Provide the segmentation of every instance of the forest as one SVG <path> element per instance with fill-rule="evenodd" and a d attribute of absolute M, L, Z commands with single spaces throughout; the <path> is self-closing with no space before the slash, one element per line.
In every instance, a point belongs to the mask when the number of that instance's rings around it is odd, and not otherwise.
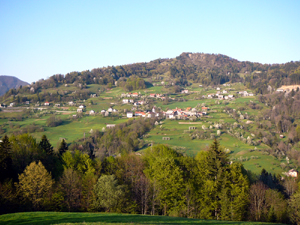
<path fill-rule="evenodd" d="M 164 215 L 206 219 L 229 220 L 238 221 L 242 220 L 278 222 L 296 224 L 300 222 L 299 208 L 300 192 L 298 185 L 299 180 L 292 178 L 281 179 L 263 169 L 260 175 L 255 175 L 243 168 L 242 164 L 230 161 L 216 138 L 208 148 L 199 152 L 196 157 L 185 156 L 164 145 L 149 146 L 142 154 L 135 152 L 133 148 L 118 155 L 106 154 L 97 157 L 82 150 L 75 149 L 71 150 L 63 138 L 58 149 L 53 148 L 44 134 L 39 142 L 28 134 L 23 134 L 18 136 L 4 137 L 0 145 L 0 172 L 1 176 L 0 193 L 0 213 L 6 213 L 24 211 L 62 211 L 85 212 L 119 212 L 137 214 Z M 96 137 L 100 132 L 93 137 L 105 146 L 107 139 L 115 133 L 104 134 L 109 137 Z M 126 131 L 120 127 L 114 131 L 121 133 Z M 121 141 L 131 143 L 129 134 L 126 140 Z M 150 125 L 144 124 L 141 132 Z"/>

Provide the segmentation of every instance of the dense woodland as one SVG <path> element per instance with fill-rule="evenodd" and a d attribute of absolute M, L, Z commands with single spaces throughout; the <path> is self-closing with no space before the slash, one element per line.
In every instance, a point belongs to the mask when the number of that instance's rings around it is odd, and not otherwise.
<path fill-rule="evenodd" d="M 142 155 L 134 152 L 134 147 L 117 155 L 109 156 L 109 151 L 100 157 L 86 153 L 84 149 L 70 149 L 64 138 L 56 150 L 50 144 L 44 134 L 39 142 L 27 134 L 16 136 L 4 137 L 0 145 L 0 172 L 1 176 L 0 193 L 0 206 L 1 213 L 38 210 L 69 211 L 121 212 L 157 215 L 182 216 L 192 218 L 227 220 L 246 220 L 279 222 L 299 224 L 300 220 L 299 210 L 300 192 L 296 178 L 287 178 L 283 180 L 263 170 L 259 176 L 254 175 L 244 169 L 242 164 L 230 162 L 227 155 L 220 146 L 217 140 L 213 141 L 209 148 L 199 152 L 196 157 L 185 156 L 164 145 L 152 146 L 146 149 Z M 104 145 L 108 137 L 101 136 L 99 131 L 92 136 L 100 146 Z M 109 134 L 127 132 L 121 126 Z M 145 124 L 143 129 L 149 126 Z M 130 133 L 127 138 L 131 138 Z"/>
<path fill-rule="evenodd" d="M 268 93 L 267 89 L 269 85 L 273 88 L 277 88 L 284 85 L 300 84 L 300 62 L 291 62 L 283 64 L 266 64 L 254 63 L 246 61 L 242 62 L 224 55 L 219 54 L 189 53 L 183 53 L 179 56 L 172 59 L 159 59 L 146 63 L 138 63 L 112 67 L 97 68 L 90 70 L 79 72 L 70 72 L 65 75 L 59 74 L 51 76 L 49 79 L 37 81 L 29 86 L 21 87 L 17 89 L 11 89 L 2 97 L 2 101 L 8 100 L 11 101 L 24 102 L 28 100 L 39 101 L 67 101 L 75 99 L 86 99 L 91 93 L 85 87 L 90 84 L 97 84 L 106 85 L 110 87 L 115 84 L 120 86 L 129 91 L 145 88 L 145 83 L 142 78 L 150 78 L 153 82 L 161 80 L 163 74 L 170 84 L 179 85 L 188 85 L 192 82 L 201 83 L 204 85 L 218 85 L 227 82 L 235 83 L 236 82 L 241 82 L 258 93 L 263 94 Z M 83 90 L 73 93 L 60 92 L 54 93 L 49 93 L 44 91 L 45 89 L 58 87 L 67 84 L 74 84 Z"/>

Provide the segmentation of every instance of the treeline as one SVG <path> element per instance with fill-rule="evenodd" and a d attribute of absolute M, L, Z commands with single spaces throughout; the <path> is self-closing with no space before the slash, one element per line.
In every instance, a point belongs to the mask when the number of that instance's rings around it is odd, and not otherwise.
<path fill-rule="evenodd" d="M 37 84 L 38 88 L 33 90 L 35 91 L 30 91 L 30 87 L 24 87 L 20 89 L 10 89 L 5 95 L 1 97 L 3 101 L 7 100 L 18 104 L 25 104 L 27 100 L 28 101 L 37 102 L 66 102 L 76 100 L 85 100 L 89 98 L 91 93 L 88 89 L 79 89 L 73 92 L 69 91 L 63 91 L 49 92 L 45 91 L 45 89 Z"/>
<path fill-rule="evenodd" d="M 142 155 L 132 152 L 124 153 L 114 157 L 110 156 L 103 159 L 96 158 L 92 159 L 89 155 L 78 150 L 70 151 L 63 140 L 58 151 L 54 152 L 45 135 L 39 144 L 29 134 L 16 137 L 4 138 L 0 145 L 1 161 L 0 209 L 2 213 L 33 210 L 70 211 L 93 211 L 135 213 L 157 215 L 182 216 L 192 218 L 227 220 L 247 220 L 291 223 L 300 224 L 299 207 L 300 194 L 296 179 L 288 179 L 282 180 L 264 171 L 257 177 L 246 171 L 240 163 L 231 163 L 217 141 L 213 142 L 208 150 L 200 151 L 196 158 L 184 156 L 168 147 L 161 145 L 149 147 Z"/>

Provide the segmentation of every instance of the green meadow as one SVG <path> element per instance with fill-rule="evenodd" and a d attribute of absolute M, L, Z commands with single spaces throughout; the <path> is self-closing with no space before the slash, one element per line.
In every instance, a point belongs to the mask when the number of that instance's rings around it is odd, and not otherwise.
<path fill-rule="evenodd" d="M 48 225 L 52 224 L 69 225 L 73 224 L 80 225 L 96 225 L 107 224 L 111 225 L 118 224 L 149 224 L 185 224 L 218 225 L 224 224 L 233 225 L 276 225 L 275 223 L 253 222 L 247 222 L 241 221 L 237 222 L 233 221 L 222 221 L 210 220 L 192 219 L 177 217 L 160 216 L 138 215 L 127 214 L 105 213 L 79 213 L 57 212 L 28 212 L 26 213 L 16 213 L 10 214 L 0 215 L 0 224 L 11 225 Z"/>

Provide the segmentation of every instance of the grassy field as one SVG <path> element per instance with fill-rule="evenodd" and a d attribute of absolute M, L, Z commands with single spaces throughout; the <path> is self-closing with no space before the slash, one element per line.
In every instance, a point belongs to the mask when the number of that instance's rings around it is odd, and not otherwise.
<path fill-rule="evenodd" d="M 274 223 L 244 222 L 224 221 L 208 220 L 190 219 L 177 217 L 157 216 L 135 215 L 125 214 L 103 213 L 77 213 L 55 212 L 30 212 L 26 213 L 19 213 L 0 215 L 0 224 L 11 225 L 48 225 L 52 224 L 69 225 L 74 224 L 91 225 L 110 224 L 110 225 L 117 224 L 184 224 L 219 225 L 223 224 L 234 225 L 254 225 L 263 224 L 265 225 L 270 224 L 277 225 Z"/>
<path fill-rule="evenodd" d="M 201 126 L 204 125 L 209 126 L 209 122 L 219 121 L 220 117 L 227 123 L 231 118 L 226 119 L 227 114 L 215 113 L 213 118 L 207 119 L 206 118 L 194 125 L 188 124 L 190 121 L 186 121 L 187 125 L 177 120 L 165 120 L 161 126 L 159 125 L 152 129 L 146 137 L 145 140 L 155 144 L 165 144 L 174 148 L 183 149 L 184 154 L 191 156 L 195 156 L 198 152 L 207 148 L 212 143 L 212 139 L 195 139 L 191 140 L 190 133 L 184 133 L 184 131 L 188 130 L 190 126 L 195 126 L 196 128 L 201 130 Z M 243 163 L 246 169 L 250 170 L 255 173 L 260 173 L 263 168 L 267 169 L 267 171 L 274 173 L 281 173 L 282 169 L 279 164 L 283 162 L 277 159 L 272 156 L 264 154 L 263 149 L 268 147 L 262 144 L 256 147 L 256 151 L 253 146 L 249 146 L 236 138 L 224 133 L 218 139 L 220 142 L 221 146 L 230 150 L 229 158 L 235 161 L 239 161 Z M 170 137 L 170 140 L 162 140 L 163 137 Z M 214 129 L 210 132 L 216 133 L 216 129 Z"/>

